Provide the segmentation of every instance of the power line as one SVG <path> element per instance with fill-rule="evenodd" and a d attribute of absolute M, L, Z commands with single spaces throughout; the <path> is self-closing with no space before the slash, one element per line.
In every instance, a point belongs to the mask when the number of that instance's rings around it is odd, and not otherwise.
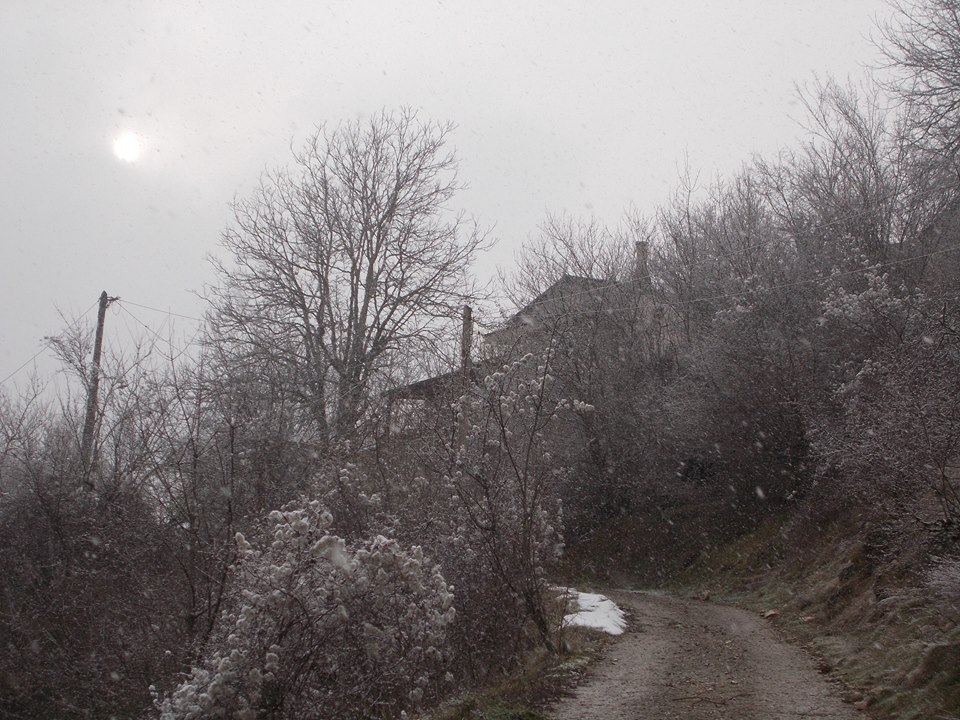
<path fill-rule="evenodd" d="M 202 318 L 161 309 L 124 299 L 123 302 L 129 305 L 140 308 L 164 314 L 170 316 L 191 320 L 199 322 L 204 322 L 204 319 Z"/>
<path fill-rule="evenodd" d="M 120 301 L 119 304 L 121 310 L 128 315 L 138 324 L 144 328 L 162 343 L 166 343 L 171 349 L 170 360 L 174 361 L 180 358 L 187 352 L 188 348 L 195 344 L 195 338 L 186 342 L 183 347 L 173 354 L 175 348 L 172 339 L 163 337 L 156 331 L 126 308 L 124 304 L 138 305 L 127 301 Z M 167 313 L 170 315 L 176 315 L 173 313 Z"/>
<path fill-rule="evenodd" d="M 143 304 L 120 298 L 110 298 L 116 301 L 122 311 L 128 315 L 138 324 L 144 328 L 162 342 L 167 343 L 174 350 L 172 341 L 164 338 L 157 332 L 127 309 L 125 305 L 137 307 L 171 316 L 201 322 L 205 322 L 202 318 L 160 309 Z M 10 372 L 0 380 L 0 385 L 4 384 L 40 357 L 49 347 L 44 345 L 35 353 Z M 76 328 L 79 324 L 99 302 L 99 299 L 94 302 L 62 330 L 60 334 L 69 330 Z M 176 360 L 184 354 L 190 346 L 195 345 L 195 338 L 188 341 L 182 349 L 178 349 L 172 359 Z"/>
<path fill-rule="evenodd" d="M 156 331 L 144 322 L 141 320 L 125 307 L 126 302 L 122 300 L 119 304 L 121 311 L 125 313 L 136 323 L 145 329 L 154 336 L 161 342 L 166 342 L 166 340 Z"/>
<path fill-rule="evenodd" d="M 0 385 L 5 383 L 35 360 L 49 348 L 44 344 L 36 353 L 7 375 L 2 379 L 0 379 Z M 99 298 L 85 310 L 71 323 L 65 328 L 64 332 L 77 326 L 82 319 L 95 307 L 99 304 Z"/>
<path fill-rule="evenodd" d="M 30 358 L 24 362 L 0 381 L 0 385 L 4 383 L 15 375 L 28 365 L 39 357 L 48 348 L 43 347 Z"/>

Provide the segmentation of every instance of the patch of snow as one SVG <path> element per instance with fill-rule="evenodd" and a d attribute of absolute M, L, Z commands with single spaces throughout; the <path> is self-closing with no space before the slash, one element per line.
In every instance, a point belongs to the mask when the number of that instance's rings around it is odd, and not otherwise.
<path fill-rule="evenodd" d="M 597 629 L 612 635 L 619 635 L 624 632 L 626 625 L 625 617 L 623 611 L 607 597 L 599 594 L 581 592 L 570 588 L 562 588 L 570 605 L 575 601 L 578 609 L 574 612 L 566 614 L 564 618 L 564 626 L 580 626 Z"/>

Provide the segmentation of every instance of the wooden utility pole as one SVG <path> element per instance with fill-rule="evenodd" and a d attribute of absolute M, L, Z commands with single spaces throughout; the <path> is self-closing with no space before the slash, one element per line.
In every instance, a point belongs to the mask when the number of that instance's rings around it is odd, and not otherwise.
<path fill-rule="evenodd" d="M 92 483 L 90 478 L 98 402 L 98 395 L 102 344 L 106 310 L 111 300 L 104 290 L 99 297 L 99 305 L 91 374 L 89 385 L 86 412 L 81 444 L 81 456 L 82 478 L 85 485 L 92 487 Z"/>

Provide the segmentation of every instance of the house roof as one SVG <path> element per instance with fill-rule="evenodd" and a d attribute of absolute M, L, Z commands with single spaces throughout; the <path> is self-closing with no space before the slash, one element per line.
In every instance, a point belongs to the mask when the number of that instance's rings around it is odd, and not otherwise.
<path fill-rule="evenodd" d="M 458 369 L 436 376 L 427 378 L 405 385 L 392 388 L 385 393 L 390 399 L 433 399 L 449 393 L 450 389 L 462 382 L 463 370 Z M 470 379 L 476 382 L 479 364 L 474 362 L 469 372 Z"/>
<path fill-rule="evenodd" d="M 596 290 L 610 286 L 609 282 L 601 279 L 564 274 L 558 280 L 506 320 L 497 328 L 483 334 L 485 339 L 495 339 L 499 333 L 505 333 L 532 324 L 538 315 L 548 315 L 552 304 L 591 294 Z M 462 370 L 458 369 L 441 375 L 427 378 L 389 390 L 386 394 L 392 399 L 431 399 L 442 397 L 463 380 Z M 478 381 L 483 367 L 481 363 L 471 360 L 470 376 L 474 382 Z"/>
<path fill-rule="evenodd" d="M 530 320 L 535 317 L 539 309 L 548 306 L 552 303 L 582 295 L 606 285 L 605 281 L 600 279 L 565 274 L 558 280 L 510 317 L 499 327 L 484 334 L 484 337 L 491 337 L 501 332 L 529 324 Z"/>

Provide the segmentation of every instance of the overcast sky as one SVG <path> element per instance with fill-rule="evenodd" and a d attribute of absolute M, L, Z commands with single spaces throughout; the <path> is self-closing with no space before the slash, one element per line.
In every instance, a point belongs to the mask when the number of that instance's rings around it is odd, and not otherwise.
<path fill-rule="evenodd" d="M 499 241 L 478 270 L 488 277 L 497 264 L 509 264 L 514 250 L 550 211 L 596 216 L 613 224 L 630 204 L 647 213 L 667 198 L 685 161 L 706 176 L 733 171 L 754 152 L 772 153 L 801 134 L 794 86 L 818 74 L 857 79 L 878 56 L 870 40 L 875 18 L 889 14 L 884 0 L 642 0 L 578 2 L 516 0 L 509 2 L 315 0 L 193 1 L 1 0 L 0 9 L 1 168 L 0 379 L 41 349 L 40 338 L 62 329 L 56 308 L 76 315 L 93 305 L 102 289 L 127 301 L 197 317 L 203 309 L 195 294 L 213 279 L 205 257 L 216 251 L 233 196 L 248 192 L 264 167 L 288 164 L 289 150 L 321 122 L 333 123 L 408 104 L 427 118 L 457 123 L 453 139 L 468 190 L 459 196 L 461 206 L 493 230 Z M 108 316 L 108 338 L 135 332 L 133 316 L 114 307 Z M 115 143 L 125 133 L 137 133 L 142 151 L 135 161 L 118 157 Z M 165 314 L 125 305 L 142 322 L 164 333 Z M 192 321 L 180 318 L 176 327 L 187 331 Z M 5 386 L 25 379 L 29 366 Z"/>

